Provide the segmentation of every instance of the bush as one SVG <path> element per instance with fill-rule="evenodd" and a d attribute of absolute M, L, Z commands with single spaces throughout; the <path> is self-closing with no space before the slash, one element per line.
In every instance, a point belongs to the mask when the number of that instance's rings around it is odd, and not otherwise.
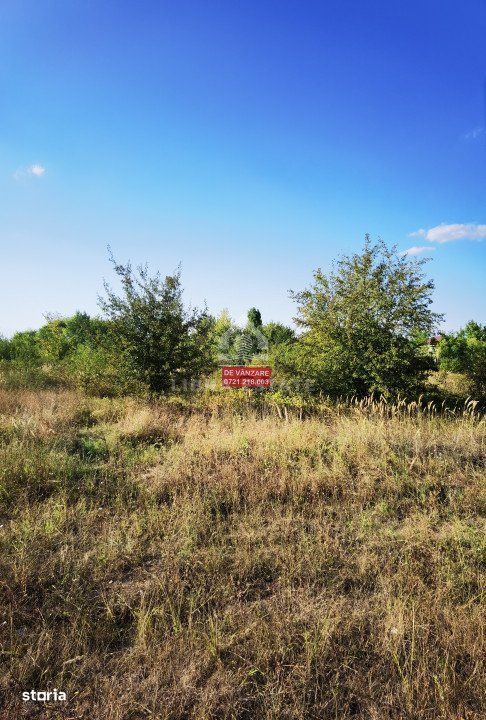
<path fill-rule="evenodd" d="M 122 293 L 118 296 L 105 282 L 106 298 L 100 300 L 100 305 L 112 324 L 114 345 L 127 361 L 131 375 L 139 383 L 147 387 L 150 393 L 165 393 L 174 388 L 178 388 L 210 372 L 215 364 L 212 332 L 214 321 L 205 311 L 185 307 L 182 300 L 182 289 L 179 271 L 163 280 L 158 273 L 150 278 L 147 267 L 140 267 L 134 273 L 129 263 L 125 266 L 116 263 L 112 258 L 116 271 L 122 282 Z"/>
<path fill-rule="evenodd" d="M 430 333 L 441 317 L 430 310 L 433 282 L 424 278 L 421 268 L 425 262 L 398 255 L 395 248 L 390 249 L 382 242 L 372 245 L 367 236 L 363 252 L 339 259 L 333 270 L 326 276 L 319 268 L 314 275 L 314 284 L 308 289 L 293 295 L 298 305 L 297 323 L 304 331 L 297 342 L 289 348 L 280 362 L 280 366 L 303 379 L 312 379 L 316 390 L 334 396 L 357 394 L 361 396 L 376 392 L 386 396 L 415 395 L 423 388 L 428 372 L 433 368 L 433 359 L 423 352 L 423 336 Z"/>
<path fill-rule="evenodd" d="M 469 380 L 472 394 L 479 400 L 486 399 L 486 327 L 471 320 L 461 331 L 444 336 L 439 344 L 438 356 L 440 369 L 456 373 L 464 373 Z"/>

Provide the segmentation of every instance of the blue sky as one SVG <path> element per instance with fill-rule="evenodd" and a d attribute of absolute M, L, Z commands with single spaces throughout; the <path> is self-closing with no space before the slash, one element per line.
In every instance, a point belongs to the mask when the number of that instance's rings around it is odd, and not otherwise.
<path fill-rule="evenodd" d="M 445 329 L 455 329 L 472 317 L 486 323 L 486 133 L 485 129 L 486 5 L 483 0 L 391 2 L 387 0 L 214 1 L 2 0 L 0 11 L 0 334 L 41 325 L 44 312 L 71 313 L 80 308 L 95 313 L 103 278 L 113 279 L 105 247 L 110 244 L 119 261 L 145 262 L 167 274 L 181 262 L 187 300 L 217 313 L 225 306 L 238 321 L 250 306 L 259 306 L 265 319 L 289 321 L 295 311 L 287 291 L 307 286 L 316 267 L 327 268 L 335 256 L 359 249 L 365 233 L 432 258 L 427 271 L 436 280 L 435 309 L 446 314 Z"/>

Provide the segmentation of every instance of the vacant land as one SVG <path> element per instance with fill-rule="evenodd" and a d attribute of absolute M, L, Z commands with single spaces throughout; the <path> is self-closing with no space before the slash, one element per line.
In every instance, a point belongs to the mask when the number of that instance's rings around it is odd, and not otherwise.
<path fill-rule="evenodd" d="M 0 644 L 2 719 L 32 717 L 100 720 L 242 718 L 249 719 L 478 719 L 484 717 L 484 611 L 481 564 L 484 559 L 484 422 L 470 413 L 439 417 L 405 408 L 391 417 L 377 406 L 339 408 L 310 419 L 272 416 L 251 409 L 191 408 L 181 403 L 146 404 L 135 400 L 88 399 L 69 393 L 0 392 Z M 66 704 L 22 702 L 21 691 L 55 689 L 68 693 Z"/>

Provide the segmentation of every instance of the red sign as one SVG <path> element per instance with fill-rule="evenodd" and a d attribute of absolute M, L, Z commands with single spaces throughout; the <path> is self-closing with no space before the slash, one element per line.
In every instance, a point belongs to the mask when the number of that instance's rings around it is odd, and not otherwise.
<path fill-rule="evenodd" d="M 269 387 L 271 382 L 272 369 L 270 367 L 244 366 L 224 366 L 222 369 L 222 385 L 226 387 L 240 388 L 243 387 Z"/>

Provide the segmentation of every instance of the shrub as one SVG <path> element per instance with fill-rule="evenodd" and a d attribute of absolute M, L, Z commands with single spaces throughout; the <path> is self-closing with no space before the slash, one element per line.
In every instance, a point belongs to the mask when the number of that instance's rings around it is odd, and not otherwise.
<path fill-rule="evenodd" d="M 214 366 L 212 329 L 214 322 L 207 312 L 185 307 L 183 303 L 180 272 L 162 279 L 159 273 L 151 277 L 146 267 L 139 267 L 135 273 L 129 263 L 125 266 L 115 263 L 112 257 L 116 272 L 122 282 L 122 292 L 119 296 L 105 283 L 106 299 L 100 299 L 100 305 L 112 324 L 114 344 L 125 357 L 135 380 L 146 386 L 151 393 L 163 393 L 208 373 Z"/>
<path fill-rule="evenodd" d="M 315 389 L 335 396 L 357 394 L 361 396 L 375 392 L 388 396 L 397 394 L 416 395 L 421 389 L 434 362 L 422 350 L 422 336 L 430 333 L 441 317 L 430 310 L 433 281 L 425 279 L 421 269 L 426 260 L 417 260 L 398 255 L 395 248 L 390 249 L 381 241 L 373 245 L 367 236 L 363 252 L 347 257 L 342 257 L 327 276 L 319 269 L 314 274 L 314 283 L 309 289 L 293 294 L 298 306 L 297 324 L 305 331 L 279 364 L 304 378 L 313 378 Z"/>

